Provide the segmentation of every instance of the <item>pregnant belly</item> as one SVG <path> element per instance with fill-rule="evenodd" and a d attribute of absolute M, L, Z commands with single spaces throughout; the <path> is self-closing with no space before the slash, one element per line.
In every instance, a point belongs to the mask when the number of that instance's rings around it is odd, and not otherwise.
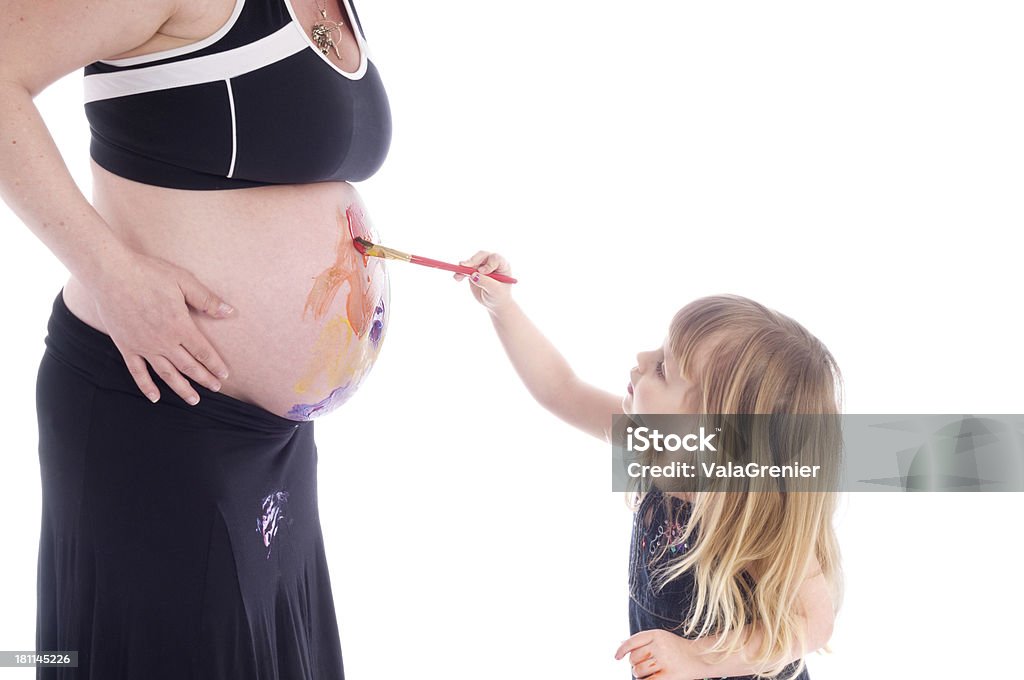
<path fill-rule="evenodd" d="M 220 392 L 293 420 L 309 420 L 337 408 L 354 394 L 377 360 L 384 338 L 390 307 L 389 284 L 383 260 L 363 257 L 352 245 L 351 232 L 376 242 L 378 238 L 360 198 L 352 185 L 337 182 L 218 191 L 185 191 L 139 184 L 111 174 L 94 164 L 94 206 L 119 236 L 137 250 L 167 260 L 186 269 L 237 310 L 229 319 L 215 319 L 193 311 L 192 317 L 226 362 L 230 373 Z M 73 278 L 65 287 L 65 299 L 72 312 L 103 332 L 88 290 Z M 164 388 L 162 398 L 180 398 Z"/>

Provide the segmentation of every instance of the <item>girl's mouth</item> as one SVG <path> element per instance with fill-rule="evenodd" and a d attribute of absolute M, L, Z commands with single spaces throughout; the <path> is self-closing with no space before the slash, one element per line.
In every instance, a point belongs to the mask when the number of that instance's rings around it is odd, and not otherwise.
<path fill-rule="evenodd" d="M 630 395 L 633 395 L 633 387 L 632 383 L 628 383 L 627 386 L 627 390 Z"/>

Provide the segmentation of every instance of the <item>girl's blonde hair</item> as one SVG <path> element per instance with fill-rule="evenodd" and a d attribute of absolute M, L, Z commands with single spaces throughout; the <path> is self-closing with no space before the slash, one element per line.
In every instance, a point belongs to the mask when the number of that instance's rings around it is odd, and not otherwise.
<path fill-rule="evenodd" d="M 720 636 L 711 651 L 735 656 L 748 643 L 752 623 L 759 626 L 763 638 L 753 661 L 764 678 L 782 674 L 797 640 L 803 648 L 798 592 L 807 575 L 813 554 L 818 560 L 831 593 L 834 612 L 840 608 L 843 590 L 839 548 L 832 522 L 839 495 L 831 491 L 787 491 L 783 482 L 748 484 L 743 490 L 721 491 L 698 490 L 690 496 L 690 518 L 677 542 L 687 541 L 688 550 L 666 562 L 655 579 L 658 588 L 690 571 L 696 587 L 689 612 L 681 612 L 683 635 L 689 637 Z M 774 417 L 762 419 L 766 432 L 742 433 L 743 451 L 731 454 L 750 462 L 779 462 L 780 449 L 813 447 L 819 461 L 837 463 L 841 454 L 840 418 L 842 399 L 842 378 L 833 356 L 821 342 L 794 320 L 740 295 L 718 295 L 695 300 L 676 313 L 669 330 L 669 347 L 684 377 L 697 385 L 701 398 L 699 414 L 827 414 L 819 418 Z M 682 505 L 667 495 L 664 500 L 670 518 L 679 519 Z M 753 427 L 750 419 L 739 419 L 741 429 Z M 802 658 L 790 678 L 804 669 Z M 704 359 L 698 366 L 694 359 L 699 351 Z M 658 558 L 663 557 L 670 544 L 665 543 Z M 754 440 L 772 443 L 762 446 L 753 445 Z M 642 496 L 632 496 L 637 506 Z"/>

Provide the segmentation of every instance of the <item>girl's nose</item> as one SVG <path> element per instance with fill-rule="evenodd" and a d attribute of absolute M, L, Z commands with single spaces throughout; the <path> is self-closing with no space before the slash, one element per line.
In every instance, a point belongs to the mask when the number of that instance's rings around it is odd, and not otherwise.
<path fill-rule="evenodd" d="M 639 372 L 643 373 L 647 362 L 650 352 L 639 352 L 637 355 L 637 367 Z"/>

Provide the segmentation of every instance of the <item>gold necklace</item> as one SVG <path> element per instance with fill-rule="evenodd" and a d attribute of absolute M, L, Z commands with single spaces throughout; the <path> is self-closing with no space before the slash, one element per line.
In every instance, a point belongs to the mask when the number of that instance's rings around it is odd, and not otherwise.
<path fill-rule="evenodd" d="M 327 57 L 331 48 L 332 48 L 340 61 L 342 58 L 332 35 L 334 31 L 338 31 L 338 39 L 341 40 L 341 27 L 345 25 L 343 22 L 338 22 L 332 21 L 327 18 L 327 13 L 325 8 L 320 7 L 319 0 L 315 0 L 319 12 L 323 20 L 314 22 L 311 31 L 311 36 L 314 42 L 323 54 Z"/>

